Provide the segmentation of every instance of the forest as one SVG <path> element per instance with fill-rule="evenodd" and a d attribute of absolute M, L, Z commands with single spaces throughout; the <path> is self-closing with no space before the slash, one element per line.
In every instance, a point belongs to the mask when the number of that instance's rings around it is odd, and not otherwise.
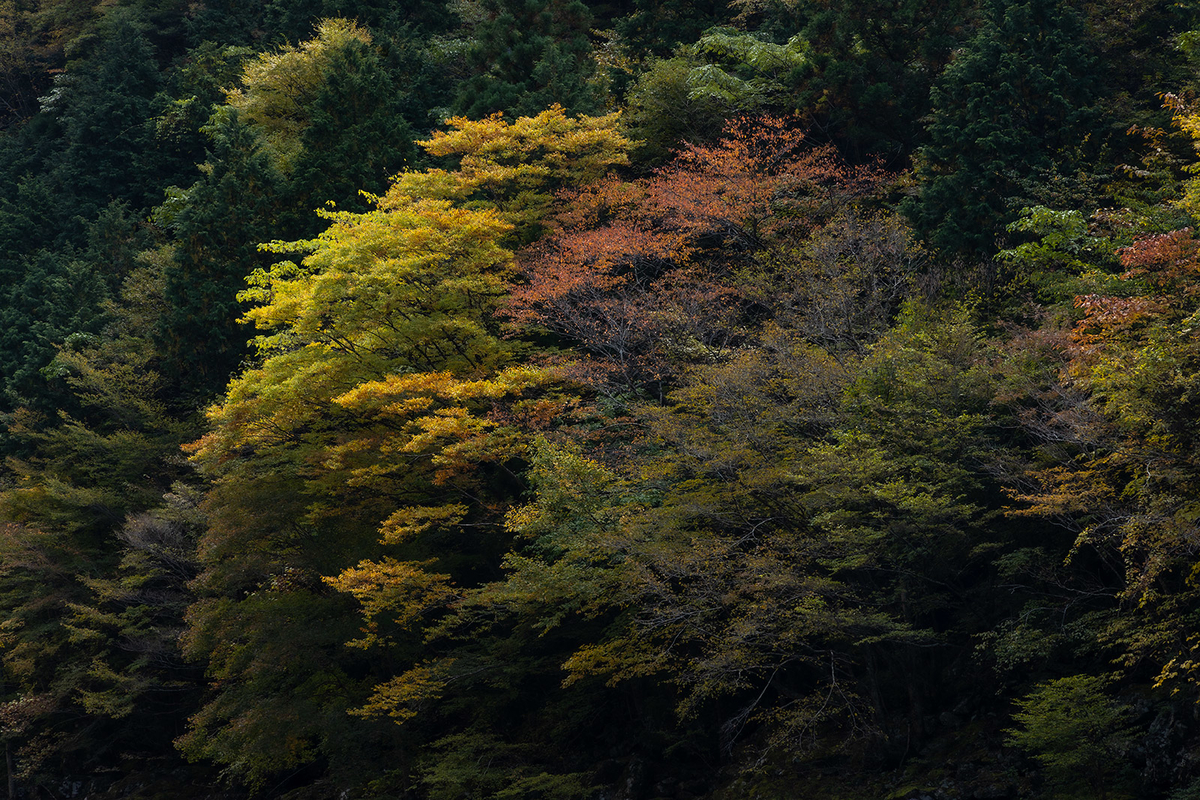
<path fill-rule="evenodd" d="M 7 800 L 1011 800 L 1016 798 L 1200 800 L 1200 235 L 1200 2 L 1177 0 L 0 0 L 0 739 Z"/>

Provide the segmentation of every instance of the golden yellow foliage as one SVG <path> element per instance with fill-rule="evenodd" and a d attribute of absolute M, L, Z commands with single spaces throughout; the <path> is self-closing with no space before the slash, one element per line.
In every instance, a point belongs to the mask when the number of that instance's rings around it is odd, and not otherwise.
<path fill-rule="evenodd" d="M 554 191 L 565 186 L 586 184 L 600 179 L 614 167 L 629 164 L 627 153 L 633 143 L 617 131 L 619 112 L 597 117 L 570 118 L 558 104 L 533 117 L 522 117 L 508 124 L 499 113 L 475 122 L 459 116 L 447 120 L 450 132 L 435 132 L 430 140 L 417 142 L 434 156 L 459 156 L 460 164 L 456 171 L 433 170 L 404 173 L 397 177 L 396 189 L 414 197 L 440 198 L 498 209 L 505 219 L 522 229 L 536 224 L 551 208 Z"/>
<path fill-rule="evenodd" d="M 404 629 L 416 624 L 429 612 L 442 608 L 456 596 L 448 576 L 427 571 L 428 564 L 415 562 L 402 562 L 389 558 L 376 562 L 364 561 L 334 577 L 328 577 L 323 580 L 337 590 L 351 594 L 361 603 L 363 616 L 367 621 L 363 638 L 350 643 L 357 647 L 366 647 L 380 643 L 378 619 L 386 614 L 389 622 Z"/>
<path fill-rule="evenodd" d="M 209 656 L 230 683 L 253 679 L 258 665 L 239 652 L 224 657 L 227 627 L 262 632 L 277 649 L 308 650 L 275 631 L 288 629 L 274 612 L 285 602 L 307 610 L 325 601 L 344 609 L 342 600 L 314 589 L 329 587 L 357 599 L 364 624 L 355 647 L 418 642 L 460 597 L 464 550 L 497 549 L 487 538 L 502 533 L 501 517 L 511 503 L 512 473 L 531 436 L 514 421 L 552 422 L 554 411 L 569 403 L 556 395 L 557 378 L 544 369 L 519 364 L 524 345 L 502 337 L 495 312 L 508 289 L 514 257 L 508 244 L 517 226 L 533 226 L 562 182 L 589 178 L 625 159 L 626 141 L 615 132 L 616 117 L 569 119 L 558 107 L 528 120 L 452 121 L 455 131 L 425 143 L 432 153 L 461 155 L 461 169 L 402 174 L 367 212 L 321 211 L 330 226 L 313 240 L 265 244 L 267 251 L 304 256 L 254 273 L 241 299 L 254 304 L 244 317 L 260 334 L 255 340 L 260 362 L 230 382 L 224 399 L 208 411 L 211 432 L 191 446 L 193 460 L 213 475 L 209 530 L 200 546 L 205 569 L 196 584 L 223 597 L 195 605 L 189 634 L 190 652 Z M 422 667 L 408 655 L 400 660 L 399 677 L 384 674 L 362 713 L 408 718 L 417 702 L 439 695 L 444 667 Z M 196 730 L 216 731 L 241 748 L 233 729 L 252 712 L 237 708 L 231 694 L 217 698 L 195 718 Z M 278 587 L 269 577 L 294 568 L 300 579 Z M 276 61 L 298 60 L 309 51 L 290 51 Z M 353 40 L 353 26 L 330 30 Z M 291 707 L 293 700 L 281 691 L 276 705 Z"/>

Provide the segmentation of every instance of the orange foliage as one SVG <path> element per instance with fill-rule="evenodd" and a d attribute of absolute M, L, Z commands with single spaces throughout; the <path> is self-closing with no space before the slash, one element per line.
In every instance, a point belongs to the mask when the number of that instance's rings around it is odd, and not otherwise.
<path fill-rule="evenodd" d="M 765 250 L 785 251 L 790 243 L 809 237 L 840 210 L 879 188 L 888 175 L 878 168 L 845 166 L 830 146 L 812 147 L 790 119 L 766 118 L 731 122 L 724 140 L 712 146 L 691 146 L 648 179 L 630 183 L 611 176 L 562 199 L 566 208 L 551 221 L 552 236 L 523 254 L 522 264 L 528 283 L 514 290 L 507 312 L 516 323 L 541 326 L 582 346 L 626 387 L 657 381 L 677 371 L 680 363 L 711 361 L 742 338 L 751 304 L 734 275 Z"/>
<path fill-rule="evenodd" d="M 1195 280 L 1200 276 L 1200 242 L 1193 237 L 1191 228 L 1184 228 L 1168 233 L 1139 238 L 1131 245 L 1117 252 L 1126 271 L 1122 278 L 1143 280 L 1155 289 L 1164 292 L 1177 292 L 1189 297 L 1195 296 L 1200 289 Z"/>
<path fill-rule="evenodd" d="M 1074 306 L 1084 311 L 1084 316 L 1076 325 L 1071 337 L 1087 351 L 1097 344 L 1119 332 L 1127 329 L 1134 324 L 1161 311 L 1163 305 L 1152 299 L 1143 297 L 1125 298 L 1090 294 L 1074 298 Z"/>
<path fill-rule="evenodd" d="M 1120 278 L 1138 293 L 1131 297 L 1119 297 L 1091 294 L 1076 297 L 1073 304 L 1085 313 L 1073 331 L 1073 339 L 1088 352 L 1103 342 L 1128 331 L 1137 323 L 1160 317 L 1174 311 L 1192 312 L 1200 287 L 1200 242 L 1193 237 L 1191 228 L 1185 228 L 1167 233 L 1140 237 L 1133 244 L 1117 251 L 1125 271 Z"/>

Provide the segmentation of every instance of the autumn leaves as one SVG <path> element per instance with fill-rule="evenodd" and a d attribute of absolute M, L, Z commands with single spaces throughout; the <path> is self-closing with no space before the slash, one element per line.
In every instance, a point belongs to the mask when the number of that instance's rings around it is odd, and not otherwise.
<path fill-rule="evenodd" d="M 880 202 L 894 178 L 876 167 L 850 167 L 779 118 L 734 123 L 718 145 L 689 147 L 651 176 L 631 182 L 612 171 L 627 162 L 616 116 L 572 119 L 554 108 L 532 118 L 461 120 L 422 145 L 435 155 L 458 157 L 457 168 L 402 173 L 369 212 L 322 211 L 330 225 L 313 240 L 269 244 L 271 251 L 304 256 L 254 273 L 243 296 L 257 330 L 258 363 L 231 381 L 192 457 L 212 480 L 198 586 L 208 595 L 190 610 L 189 653 L 214 665 L 215 690 L 183 742 L 188 753 L 228 761 L 234 747 L 262 755 L 237 761 L 249 781 L 307 760 L 323 736 L 320 724 L 257 728 L 263 704 L 293 707 L 287 697 L 321 674 L 331 693 L 312 696 L 314 720 L 345 712 L 406 722 L 405 730 L 521 738 L 537 751 L 537 728 L 565 707 L 599 707 L 629 679 L 659 682 L 687 714 L 721 698 L 740 698 L 728 744 L 754 719 L 782 742 L 835 720 L 871 725 L 852 642 L 869 635 L 885 650 L 920 636 L 921 617 L 893 605 L 896 589 L 874 583 L 892 525 L 873 519 L 913 513 L 935 529 L 974 514 L 974 505 L 942 509 L 921 478 L 886 455 L 890 446 L 856 408 L 877 390 L 845 391 L 877 370 L 860 359 L 889 328 L 924 257 L 901 221 Z M 561 688 L 528 702 L 517 728 L 499 719 L 488 685 L 541 683 Z M 965 323 L 938 333 L 913 317 L 910 345 L 940 363 L 939 336 L 972 337 Z M 532 763 L 552 783 L 574 775 L 558 753 Z M 297 646 L 305 650 L 305 672 L 276 673 L 266 652 L 285 664 Z M 904 445 L 930 456 L 956 439 L 940 428 L 930 441 Z M 871 506 L 851 500 L 879 479 L 892 487 Z M 222 633 L 257 645 L 255 658 L 229 654 Z M 931 481 L 971 482 L 951 467 L 932 467 Z M 892 392 L 877 402 L 903 415 Z M 967 419 L 948 407 L 947 426 Z"/>
<path fill-rule="evenodd" d="M 964 306 L 930 303 L 929 257 L 887 202 L 897 178 L 873 166 L 850 167 L 779 119 L 735 123 L 717 145 L 685 147 L 674 161 L 638 181 L 621 177 L 627 147 L 614 116 L 572 119 L 556 108 L 526 119 L 455 120 L 423 147 L 459 161 L 455 167 L 402 173 L 367 212 L 321 211 L 329 226 L 312 240 L 268 244 L 269 251 L 300 256 L 254 273 L 242 297 L 257 331 L 257 361 L 231 382 L 192 458 L 211 480 L 185 649 L 208 664 L 212 691 L 181 742 L 186 753 L 226 763 L 251 784 L 330 754 L 329 730 L 421 754 L 411 773 L 448 792 L 497 781 L 565 797 L 586 795 L 596 751 L 554 747 L 556 735 L 581 736 L 597 718 L 608 736 L 655 726 L 711 736 L 726 755 L 750 743 L 762 757 L 802 756 L 823 737 L 882 736 L 902 723 L 919 738 L 940 675 L 981 634 L 997 654 L 1008 644 L 1003 623 L 979 622 L 980 609 L 1015 604 L 997 576 L 1068 555 L 1027 546 L 1011 520 L 1096 514 L 1080 505 L 1101 494 L 1128 517 L 1120 531 L 1131 593 L 1170 573 L 1190 531 L 1191 470 L 1168 412 L 1191 390 L 1187 377 L 1159 378 L 1195 357 L 1182 329 L 1196 251 L 1186 231 L 1130 240 L 1115 293 L 1085 297 L 1064 372 L 1046 379 L 1109 404 L 1063 410 L 1052 423 L 1101 437 L 1057 460 L 1032 423 L 1037 369 L 1053 371 L 1031 336 L 1000 347 L 980 334 Z M 1007 255 L 1024 270 L 1061 270 L 1081 233 L 1075 216 L 1030 210 L 1027 229 L 1059 232 Z M 622 701 L 655 706 L 645 722 L 605 718 Z M 1112 557 L 1114 543 L 1085 533 L 1075 545 Z M 502 776 L 481 767 L 477 754 L 504 755 Z M 1157 471 L 1141 481 L 1133 473 L 1148 453 Z M 1179 651 L 1143 641 L 1160 661 Z"/>

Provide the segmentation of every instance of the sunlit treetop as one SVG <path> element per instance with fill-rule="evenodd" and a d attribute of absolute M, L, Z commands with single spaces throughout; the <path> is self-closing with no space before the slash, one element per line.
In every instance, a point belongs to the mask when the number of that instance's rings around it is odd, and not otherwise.
<path fill-rule="evenodd" d="M 494 207 L 527 238 L 533 226 L 550 211 L 555 191 L 569 185 L 585 185 L 605 177 L 615 167 L 626 165 L 632 143 L 618 131 L 619 112 L 597 117 L 569 117 L 561 106 L 556 105 L 532 117 L 521 117 L 509 124 L 499 112 L 476 122 L 459 116 L 446 121 L 451 130 L 435 132 L 430 139 L 418 143 L 432 155 L 459 158 L 458 168 L 452 171 L 440 169 L 403 173 L 396 178 L 395 191 L 415 197 L 435 198 L 465 202 L 470 207 Z"/>
<path fill-rule="evenodd" d="M 299 157 L 302 147 L 300 134 L 311 122 L 309 108 L 325 83 L 327 71 L 339 53 L 356 46 L 369 46 L 372 40 L 369 32 L 352 21 L 344 19 L 326 19 L 317 24 L 315 37 L 296 46 L 286 46 L 273 52 L 264 53 L 247 64 L 243 72 L 242 86 L 226 90 L 227 103 L 238 111 L 245 120 L 261 130 L 280 169 L 286 173 Z"/>
<path fill-rule="evenodd" d="M 460 169 L 402 173 L 382 197 L 372 197 L 373 209 L 363 213 L 326 209 L 319 212 L 331 224 L 314 239 L 265 245 L 271 252 L 307 254 L 299 262 L 285 261 L 253 273 L 241 299 L 255 304 L 244 317 L 263 333 L 254 341 L 263 362 L 230 382 L 224 402 L 209 412 L 215 430 L 197 446 L 197 455 L 222 457 L 249 443 L 260 446 L 290 441 L 291 434 L 308 426 L 312 413 L 358 387 L 403 376 L 438 374 L 464 381 L 486 379 L 509 367 L 520 344 L 500 337 L 494 312 L 507 288 L 514 262 L 510 242 L 514 230 L 534 225 L 549 206 L 553 190 L 564 183 L 592 180 L 610 167 L 625 163 L 628 143 L 616 130 L 617 116 L 568 118 L 560 107 L 506 124 L 498 115 L 479 122 L 455 119 L 451 131 L 422 144 L 434 154 L 460 156 Z"/>
<path fill-rule="evenodd" d="M 1175 95 L 1169 94 L 1165 96 L 1166 106 L 1174 112 L 1174 124 L 1184 132 L 1192 137 L 1194 147 L 1200 153 L 1200 108 L 1194 103 L 1188 103 Z M 1192 215 L 1200 215 L 1200 176 L 1185 182 L 1185 193 L 1182 204 Z M 1195 163 L 1189 169 L 1194 173 L 1200 174 L 1200 163 Z"/>

